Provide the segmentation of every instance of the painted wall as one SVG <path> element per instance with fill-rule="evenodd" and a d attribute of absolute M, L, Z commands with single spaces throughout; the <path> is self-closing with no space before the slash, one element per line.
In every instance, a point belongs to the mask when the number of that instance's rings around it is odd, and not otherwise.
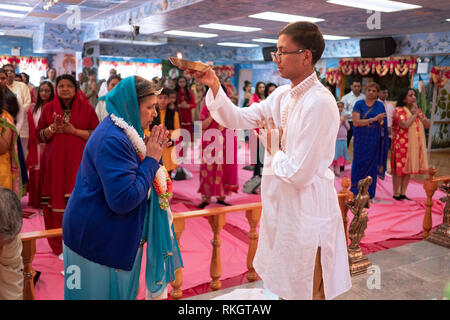
<path fill-rule="evenodd" d="M 42 57 L 47 55 L 42 54 L 38 54 L 33 52 L 33 39 L 31 38 L 20 37 L 0 36 L 0 55 L 11 55 L 11 47 L 21 47 L 20 56 L 37 56 Z"/>

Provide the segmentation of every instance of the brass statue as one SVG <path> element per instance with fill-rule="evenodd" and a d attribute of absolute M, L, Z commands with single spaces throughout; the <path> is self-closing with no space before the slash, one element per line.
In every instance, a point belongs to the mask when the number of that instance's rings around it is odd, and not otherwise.
<path fill-rule="evenodd" d="M 349 248 L 351 250 L 358 250 L 360 247 L 360 242 L 364 235 L 364 232 L 367 227 L 368 217 L 368 213 L 366 209 L 370 207 L 369 205 L 370 201 L 370 196 L 368 190 L 373 180 L 371 176 L 369 176 L 358 182 L 358 193 L 356 197 L 352 200 L 346 203 L 354 216 L 349 228 L 349 237 L 351 241 Z"/>
<path fill-rule="evenodd" d="M 345 203 L 354 215 L 348 231 L 351 242 L 348 247 L 349 263 L 351 275 L 365 273 L 367 269 L 371 264 L 367 258 L 363 254 L 360 247 L 360 241 L 365 236 L 364 232 L 367 227 L 368 219 L 368 213 L 367 208 L 369 208 L 370 196 L 368 190 L 373 181 L 372 177 L 368 176 L 358 182 L 358 195 L 352 200 Z"/>
<path fill-rule="evenodd" d="M 450 248 L 450 194 L 449 196 L 450 188 L 450 181 L 438 187 L 446 193 L 445 207 L 444 208 L 443 223 L 426 239 L 429 241 L 434 243 L 445 247 Z"/>

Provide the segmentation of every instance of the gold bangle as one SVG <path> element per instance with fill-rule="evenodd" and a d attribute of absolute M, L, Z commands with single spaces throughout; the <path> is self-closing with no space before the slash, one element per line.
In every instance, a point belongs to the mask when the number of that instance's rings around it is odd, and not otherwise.
<path fill-rule="evenodd" d="M 48 127 L 49 131 L 52 133 L 56 132 L 53 130 L 51 125 L 49 126 Z"/>

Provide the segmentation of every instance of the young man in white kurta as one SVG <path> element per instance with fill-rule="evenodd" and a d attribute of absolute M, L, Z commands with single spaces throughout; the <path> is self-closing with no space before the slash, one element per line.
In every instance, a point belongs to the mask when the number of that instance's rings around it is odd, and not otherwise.
<path fill-rule="evenodd" d="M 334 159 L 335 143 L 340 122 L 339 112 L 334 97 L 318 80 L 311 63 L 310 50 L 303 57 L 291 57 L 283 63 L 277 62 L 281 75 L 293 81 L 298 68 L 306 70 L 310 74 L 301 74 L 301 80 L 296 86 L 286 85 L 279 87 L 265 100 L 260 103 L 255 103 L 247 108 L 239 108 L 230 101 L 224 91 L 215 83 L 213 71 L 208 71 L 203 75 L 193 74 L 198 80 L 208 82 L 211 87 L 206 96 L 206 104 L 213 118 L 222 125 L 231 129 L 251 129 L 259 126 L 259 122 L 273 118 L 274 125 L 283 129 L 280 151 L 265 153 L 263 174 L 261 188 L 262 212 L 258 246 L 254 261 L 255 270 L 264 282 L 264 286 L 283 299 L 313 299 L 313 282 L 316 254 L 321 246 L 321 261 L 324 292 L 326 299 L 332 299 L 351 288 L 347 249 L 342 219 L 336 191 L 334 187 L 334 173 L 328 168 Z M 290 39 L 280 33 L 277 49 L 285 51 L 295 50 Z"/>

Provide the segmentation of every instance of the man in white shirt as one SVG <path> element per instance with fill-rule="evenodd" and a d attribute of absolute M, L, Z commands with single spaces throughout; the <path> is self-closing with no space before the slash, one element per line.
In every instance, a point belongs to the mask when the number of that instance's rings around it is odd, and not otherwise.
<path fill-rule="evenodd" d="M 15 81 L 15 67 L 11 64 L 7 64 L 2 67 L 7 72 L 7 87 L 15 94 L 18 99 L 19 105 L 19 111 L 16 117 L 16 127 L 18 132 L 21 139 L 23 153 L 26 159 L 27 153 L 27 147 L 29 135 L 29 131 L 27 117 L 27 112 L 31 102 L 30 88 L 23 82 Z"/>
<path fill-rule="evenodd" d="M 355 103 L 359 100 L 366 99 L 365 95 L 361 91 L 361 81 L 354 79 L 351 84 L 351 91 L 342 97 L 341 101 L 344 103 L 344 107 L 343 114 L 348 120 L 350 125 L 350 129 L 347 135 L 347 145 L 349 146 L 350 141 L 352 137 L 352 131 L 353 127 L 352 114 Z"/>
<path fill-rule="evenodd" d="M 388 88 L 384 85 L 380 85 L 379 100 L 383 103 L 385 107 L 387 120 L 389 136 L 389 143 L 391 143 L 392 135 L 392 118 L 393 112 L 395 107 L 387 100 L 389 93 L 389 92 Z"/>
<path fill-rule="evenodd" d="M 351 288 L 346 240 L 334 182 L 334 174 L 329 168 L 334 157 L 335 145 L 340 120 L 335 98 L 319 81 L 313 67 L 320 58 L 324 49 L 323 35 L 315 24 L 301 21 L 289 24 L 280 31 L 277 47 L 279 51 L 271 53 L 282 77 L 291 80 L 291 85 L 280 86 L 265 100 L 260 103 L 253 103 L 249 108 L 239 108 L 233 104 L 222 89 L 218 78 L 211 68 L 204 72 L 191 72 L 197 80 L 210 87 L 206 97 L 206 104 L 213 118 L 220 124 L 231 129 L 247 129 L 260 128 L 260 138 L 266 149 L 261 188 L 262 211 L 258 247 L 254 261 L 255 270 L 262 279 L 265 287 L 281 298 L 286 299 L 332 299 Z"/>

